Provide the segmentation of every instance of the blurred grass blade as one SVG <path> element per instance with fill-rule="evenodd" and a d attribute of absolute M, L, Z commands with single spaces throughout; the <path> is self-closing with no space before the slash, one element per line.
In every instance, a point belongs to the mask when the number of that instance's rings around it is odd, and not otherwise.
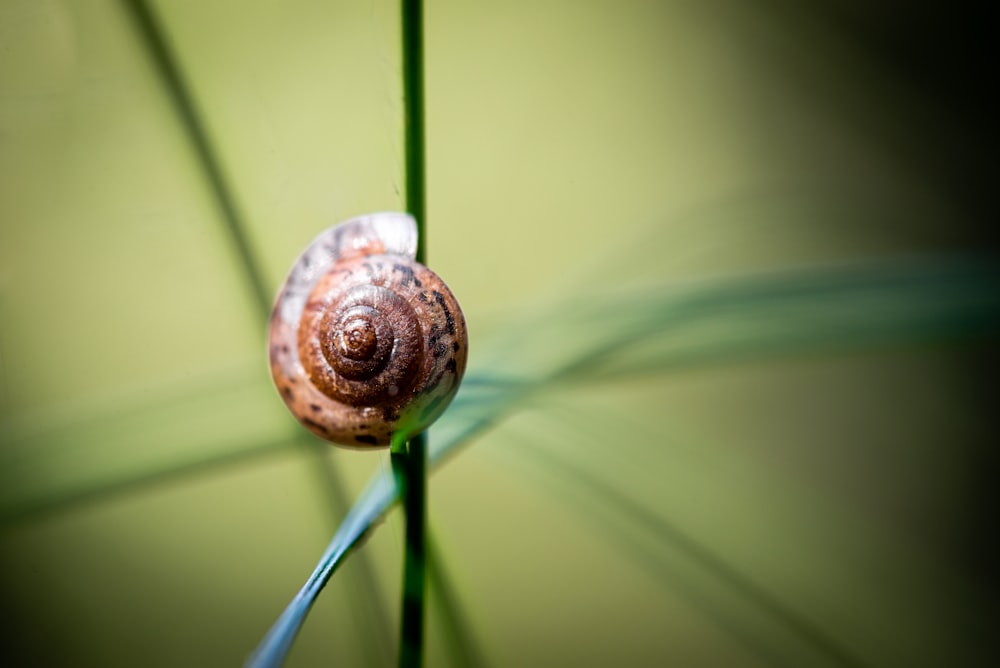
<path fill-rule="evenodd" d="M 732 278 L 693 286 L 667 286 L 575 303 L 526 329 L 516 320 L 510 324 L 508 341 L 502 340 L 483 356 L 507 362 L 486 362 L 485 369 L 507 369 L 509 380 L 472 371 L 454 403 L 435 427 L 429 462 L 434 467 L 532 394 L 569 382 L 589 382 L 602 378 L 772 354 L 799 354 L 819 349 L 847 351 L 874 345 L 957 340 L 996 335 L 1000 329 L 1000 277 L 991 262 L 929 258 L 893 264 L 885 261 L 839 267 L 790 271 L 765 276 Z M 344 556 L 398 498 L 400 490 L 395 480 L 380 475 L 369 484 L 345 519 L 309 580 L 264 638 L 249 666 L 279 666 L 312 604 Z M 840 665 L 859 665 L 856 660 L 819 639 L 827 654 L 840 659 Z"/>
<path fill-rule="evenodd" d="M 383 639 L 391 636 L 392 630 L 388 611 L 385 606 L 381 588 L 370 559 L 362 558 L 357 560 L 354 577 L 346 579 L 347 594 L 352 602 L 353 620 L 357 628 L 356 638 L 359 638 L 366 666 L 387 665 L 391 660 L 389 646 Z M 335 451 L 328 443 L 310 435 L 302 439 L 302 444 L 314 459 L 316 464 L 309 467 L 317 473 L 318 481 L 327 501 L 323 505 L 335 528 L 338 521 L 349 510 L 350 500 L 344 490 L 346 486 L 340 471 L 331 459 Z"/>
<path fill-rule="evenodd" d="M 0 525 L 28 521 L 41 515 L 158 483 L 250 459 L 260 454 L 286 452 L 301 435 L 290 419 L 284 419 L 274 401 L 274 392 L 266 383 L 263 369 L 254 370 L 210 376 L 199 381 L 190 378 L 185 393 L 176 385 L 130 388 L 126 391 L 90 398 L 47 414 L 27 413 L 8 425 L 8 439 L 0 450 Z"/>
<path fill-rule="evenodd" d="M 390 507 L 399 494 L 398 483 L 394 476 L 376 475 L 348 513 L 313 573 L 267 634 L 245 665 L 257 668 L 281 666 L 311 606 L 347 553 Z"/>
<path fill-rule="evenodd" d="M 228 237 L 235 251 L 261 321 L 267 318 L 271 308 L 272 296 L 266 285 L 263 274 L 254 254 L 234 196 L 196 103 L 158 18 L 146 0 L 122 0 L 123 5 L 132 19 L 139 36 L 172 103 L 185 132 L 189 139 L 205 179 L 216 202 Z"/>
<path fill-rule="evenodd" d="M 511 321 L 501 334 L 504 338 L 485 352 L 484 367 L 505 369 L 509 376 L 529 382 L 572 382 L 654 373 L 750 358 L 796 355 L 820 351 L 841 351 L 880 346 L 960 340 L 996 335 L 1000 327 L 1000 274 L 991 258 L 926 257 L 873 261 L 704 280 L 687 284 L 652 284 L 603 293 L 594 291 L 584 299 L 566 302 L 550 312 L 544 323 Z"/>
<path fill-rule="evenodd" d="M 371 529 L 397 500 L 401 491 L 398 477 L 378 474 L 371 480 L 341 524 L 308 580 L 270 629 L 245 665 L 255 668 L 277 667 L 282 664 L 310 608 L 343 559 L 367 532 Z M 436 466 L 457 444 L 466 442 L 479 432 L 489 427 L 513 402 L 512 390 L 500 391 L 491 390 L 490 400 L 466 402 L 466 409 L 459 409 L 460 418 L 453 420 L 443 439 L 441 430 L 435 430 L 438 439 L 431 443 L 429 465 Z M 449 410 L 462 405 L 461 392 Z"/>
<path fill-rule="evenodd" d="M 501 419 L 533 393 L 568 384 L 668 372 L 761 358 L 979 339 L 1000 334 L 1000 272 L 986 260 L 964 261 L 954 258 L 925 258 L 918 260 L 867 263 L 716 280 L 686 285 L 661 284 L 559 304 L 526 323 L 514 316 L 492 339 L 479 343 L 463 385 L 451 407 L 433 429 L 431 464 L 439 463 L 475 435 Z M 133 489 L 143 480 L 160 478 L 161 472 L 194 473 L 242 450 L 253 451 L 288 438 L 269 430 L 272 392 L 263 379 L 222 382 L 210 392 L 160 406 L 137 408 L 133 416 L 112 412 L 97 420 L 66 420 L 57 433 L 26 431 L 0 453 L 5 485 L 0 490 L 0 518 L 30 518 L 35 512 L 58 510 L 82 499 L 98 499 L 119 489 Z M 66 443 L 55 452 L 35 445 L 55 438 Z M 202 433 L 229 433 L 226 442 L 207 441 Z M 145 433 L 143 450 L 134 448 L 134 433 Z M 70 455 L 75 466 L 63 465 Z"/>
<path fill-rule="evenodd" d="M 264 323 L 269 316 L 273 300 L 259 263 L 254 253 L 232 189 L 225 176 L 221 161 L 211 141 L 204 121 L 159 20 L 148 3 L 143 0 L 122 0 L 131 17 L 153 64 L 171 100 L 194 151 L 202 172 L 219 209 L 220 216 L 253 299 L 259 322 Z M 370 566 L 366 565 L 362 571 L 362 590 L 356 591 L 355 596 L 377 628 L 376 637 L 388 630 L 386 615 L 378 608 L 379 594 Z M 335 494 L 341 487 L 340 478 L 332 462 L 323 457 L 319 470 L 323 489 Z M 343 506 L 333 498 L 335 514 Z M 375 660 L 376 647 L 370 654 L 370 659 Z"/>
<path fill-rule="evenodd" d="M 484 668 L 486 664 L 467 621 L 467 617 L 462 607 L 449 574 L 450 570 L 447 566 L 440 543 L 434 538 L 433 532 L 427 531 L 427 554 L 428 582 L 431 594 L 430 600 L 439 611 L 442 624 L 442 632 L 451 656 L 451 665 L 466 668 Z"/>
<path fill-rule="evenodd" d="M 586 470 L 570 458 L 557 455 L 522 438 L 518 440 L 520 457 L 514 458 L 521 464 L 533 464 L 547 472 L 546 480 L 560 486 L 572 494 L 572 506 L 577 509 L 589 508 L 588 516 L 616 535 L 612 543 L 694 604 L 725 630 L 771 665 L 800 665 L 797 661 L 782 656 L 782 650 L 801 644 L 809 657 L 809 665 L 829 665 L 854 668 L 863 668 L 867 664 L 825 631 L 786 606 L 721 556 L 646 506 L 632 499 L 626 492 Z M 696 578 L 682 578 L 680 572 L 694 571 L 726 592 L 722 602 L 697 589 Z M 621 529 L 626 524 L 632 525 L 659 547 L 655 554 L 646 554 L 647 549 Z M 778 629 L 766 634 L 746 628 L 748 612 L 754 617 L 767 617 Z M 665 550 L 673 553 L 682 564 L 681 568 L 664 557 Z M 769 644 L 765 642 L 765 635 L 779 638 Z M 732 609 L 742 609 L 737 615 Z"/>
<path fill-rule="evenodd" d="M 0 529 L 6 528 L 51 514 L 84 505 L 101 501 L 131 492 L 148 491 L 156 486 L 172 483 L 196 475 L 201 475 L 247 463 L 263 457 L 291 451 L 297 441 L 292 438 L 282 438 L 276 441 L 266 440 L 247 445 L 236 451 L 211 453 L 197 458 L 183 459 L 166 465 L 156 464 L 138 472 L 118 478 L 98 479 L 58 490 L 53 494 L 0 508 Z"/>

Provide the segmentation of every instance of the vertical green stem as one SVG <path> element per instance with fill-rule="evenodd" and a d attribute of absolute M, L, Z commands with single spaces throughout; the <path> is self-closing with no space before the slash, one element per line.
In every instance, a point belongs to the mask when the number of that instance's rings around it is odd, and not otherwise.
<path fill-rule="evenodd" d="M 417 262 L 426 263 L 426 184 L 425 167 L 426 163 L 424 107 L 423 42 L 423 23 L 422 0 L 402 0 L 401 12 L 402 16 L 403 96 L 404 122 L 406 210 L 416 219 L 418 230 Z"/>
<path fill-rule="evenodd" d="M 393 470 L 399 483 L 406 522 L 399 664 L 401 668 L 418 667 L 423 665 L 423 650 L 426 579 L 426 550 L 425 535 L 426 513 L 426 460 L 427 454 L 426 439 L 422 434 L 410 439 L 408 446 L 394 444 L 390 454 Z"/>
<path fill-rule="evenodd" d="M 411 438 L 407 447 L 402 441 L 393 443 L 391 454 L 393 469 L 400 483 L 406 520 L 404 569 L 399 660 L 399 667 L 420 667 L 423 663 L 424 617 L 426 581 L 425 531 L 426 517 L 426 471 L 427 443 L 424 434 Z M 426 194 L 423 70 L 423 21 L 421 0 L 401 0 L 403 76 L 406 210 L 416 219 L 418 233 L 417 262 L 426 263 Z"/>

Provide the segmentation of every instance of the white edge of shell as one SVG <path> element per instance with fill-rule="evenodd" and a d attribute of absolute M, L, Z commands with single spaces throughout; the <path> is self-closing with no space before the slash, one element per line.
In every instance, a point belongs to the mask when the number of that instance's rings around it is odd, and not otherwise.
<path fill-rule="evenodd" d="M 376 239 L 381 241 L 387 253 L 403 255 L 411 259 L 416 257 L 417 237 L 416 220 L 410 214 L 399 212 L 378 212 L 355 217 L 326 229 L 315 238 L 297 259 L 290 271 L 279 297 L 280 316 L 283 321 L 296 327 L 307 299 L 314 285 L 336 260 L 341 252 L 340 245 L 347 243 L 359 248 Z M 346 236 L 340 231 L 340 244 L 338 244 L 338 229 L 355 226 L 354 233 Z"/>

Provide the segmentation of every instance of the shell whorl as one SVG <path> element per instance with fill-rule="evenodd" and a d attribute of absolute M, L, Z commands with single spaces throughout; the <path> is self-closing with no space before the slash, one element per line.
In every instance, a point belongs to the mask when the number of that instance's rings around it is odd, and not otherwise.
<path fill-rule="evenodd" d="M 467 355 L 467 333 L 461 309 L 450 290 L 436 274 L 414 260 L 418 232 L 411 216 L 400 213 L 380 213 L 359 217 L 326 230 L 303 252 L 291 270 L 275 304 L 270 327 L 270 359 L 273 378 L 283 399 L 300 422 L 320 437 L 345 446 L 361 448 L 388 445 L 394 431 L 404 427 L 411 436 L 429 426 L 447 406 L 459 386 Z"/>

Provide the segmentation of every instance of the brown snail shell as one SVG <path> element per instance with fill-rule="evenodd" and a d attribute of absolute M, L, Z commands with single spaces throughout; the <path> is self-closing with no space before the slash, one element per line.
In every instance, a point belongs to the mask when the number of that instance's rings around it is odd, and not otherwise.
<path fill-rule="evenodd" d="M 409 437 L 427 428 L 446 408 L 458 388 L 466 365 L 468 342 L 464 316 L 453 294 L 434 272 L 414 260 L 418 234 L 413 217 L 402 213 L 377 213 L 351 219 L 320 234 L 295 262 L 278 296 L 270 322 L 270 366 L 277 389 L 295 417 L 312 432 L 325 439 L 347 447 L 364 448 L 388 445 L 394 432 L 404 428 Z"/>

